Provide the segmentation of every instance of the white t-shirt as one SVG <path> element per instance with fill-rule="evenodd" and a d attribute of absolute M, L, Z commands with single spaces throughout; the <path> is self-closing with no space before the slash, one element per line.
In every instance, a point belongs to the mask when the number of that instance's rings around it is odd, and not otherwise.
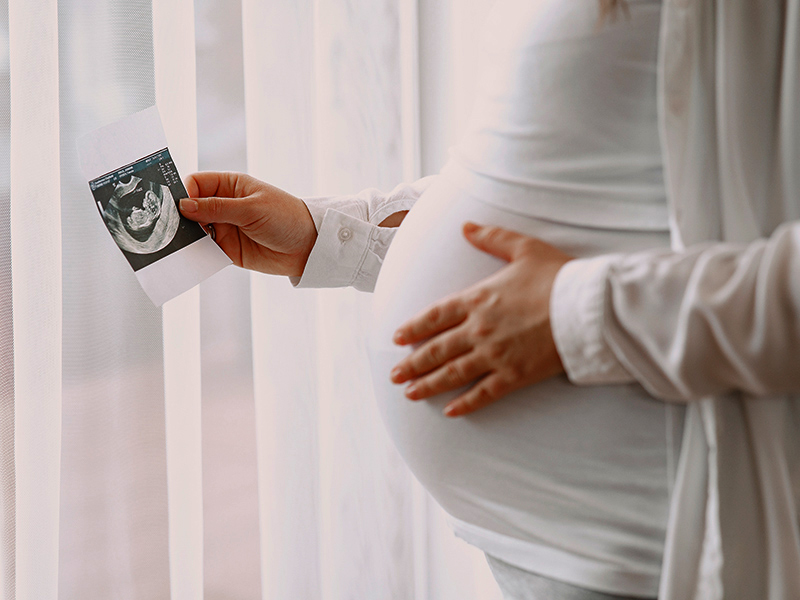
<path fill-rule="evenodd" d="M 639 385 L 619 385 L 590 388 L 574 386 L 563 376 L 525 387 L 468 416 L 452 420 L 442 415 L 443 406 L 464 390 L 445 393 L 414 403 L 403 396 L 403 387 L 389 382 L 389 371 L 412 350 L 392 344 L 392 334 L 398 326 L 434 302 L 471 286 L 505 266 L 502 260 L 472 247 L 464 238 L 460 227 L 465 220 L 508 228 L 555 245 L 573 256 L 583 257 L 669 246 L 667 232 L 625 231 L 577 226 L 522 215 L 480 200 L 442 176 L 425 190 L 399 229 L 386 256 L 374 294 L 367 346 L 376 403 L 392 441 L 416 478 L 450 516 L 449 523 L 458 536 L 491 555 L 520 568 L 584 588 L 619 594 L 647 597 L 656 596 L 666 529 L 671 473 L 675 466 L 674 429 L 681 424 L 671 420 L 669 406 L 650 397 Z"/>
<path fill-rule="evenodd" d="M 443 170 L 477 197 L 515 212 L 572 224 L 620 229 L 668 230 L 668 221 L 658 126 L 656 71 L 661 0 L 634 0 L 627 3 L 630 17 L 599 25 L 596 0 L 500 0 L 492 7 L 482 37 L 477 94 L 466 135 L 450 152 L 452 160 Z"/>

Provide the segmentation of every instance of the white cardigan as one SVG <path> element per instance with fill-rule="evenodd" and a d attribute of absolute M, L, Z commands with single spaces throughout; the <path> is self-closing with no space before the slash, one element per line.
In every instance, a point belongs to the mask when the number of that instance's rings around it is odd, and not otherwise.
<path fill-rule="evenodd" d="M 574 383 L 597 384 L 625 380 L 625 370 L 657 397 L 690 403 L 672 502 L 660 592 L 660 600 L 779 599 L 800 598 L 800 532 L 797 525 L 800 494 L 800 395 L 800 367 L 800 185 L 800 0 L 713 2 L 704 0 L 664 0 L 659 71 L 661 132 L 674 252 L 657 252 L 574 261 L 558 274 L 552 306 L 571 301 L 571 306 L 554 314 L 558 345 Z"/>
<path fill-rule="evenodd" d="M 660 127 L 674 250 L 574 260 L 558 274 L 551 302 L 554 337 L 570 379 L 577 384 L 616 383 L 636 379 L 657 398 L 689 404 L 673 495 L 659 597 L 663 600 L 780 600 L 800 597 L 800 535 L 798 505 L 800 498 L 800 394 L 800 369 L 800 0 L 663 0 L 659 62 Z M 388 214 L 409 208 L 430 182 L 430 178 L 383 195 L 373 190 L 354 197 L 312 199 L 307 202 L 320 234 L 299 286 L 351 285 L 371 291 L 393 231 L 375 227 Z"/>
<path fill-rule="evenodd" d="M 608 259 L 595 296 L 602 296 L 600 320 L 593 323 L 603 340 L 598 355 L 608 352 L 655 396 L 690 402 L 670 517 L 660 599 L 800 599 L 800 533 L 798 529 L 798 499 L 800 495 L 800 397 L 782 394 L 800 392 L 800 204 L 800 0 L 744 0 L 740 1 L 666 0 L 662 15 L 660 70 L 661 129 L 675 253 L 655 253 Z M 588 272 L 603 272 L 603 265 L 576 263 L 561 282 L 570 288 L 570 278 L 587 279 Z M 598 371 L 585 370 L 578 382 L 610 381 Z"/>

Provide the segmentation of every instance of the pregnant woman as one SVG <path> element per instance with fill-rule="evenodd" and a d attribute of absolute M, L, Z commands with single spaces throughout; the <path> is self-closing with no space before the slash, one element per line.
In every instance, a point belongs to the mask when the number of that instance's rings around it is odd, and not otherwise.
<path fill-rule="evenodd" d="M 548 0 L 530 3 L 500 0 L 491 12 L 484 37 L 479 91 L 469 129 L 441 173 L 383 195 L 370 190 L 358 196 L 301 200 L 242 174 L 200 173 L 186 181 L 191 198 L 180 202 L 184 215 L 215 227 L 217 242 L 240 267 L 293 276 L 299 286 L 350 285 L 370 291 L 377 280 L 369 345 L 377 399 L 390 435 L 414 474 L 447 512 L 456 534 L 486 552 L 490 565 L 507 599 L 657 598 L 673 497 L 686 415 L 685 405 L 656 401 L 637 382 L 580 388 L 561 376 L 512 390 L 499 401 L 462 419 L 449 419 L 442 410 L 466 389 L 451 382 L 496 376 L 455 333 L 463 318 L 449 324 L 437 338 L 439 357 L 426 365 L 413 346 L 392 343 L 398 327 L 444 297 L 452 297 L 500 272 L 508 261 L 479 250 L 464 238 L 461 226 L 468 221 L 494 226 L 545 242 L 537 247 L 559 267 L 570 259 L 669 248 L 671 240 L 662 144 L 658 69 L 663 10 L 661 0 L 628 0 L 624 19 L 598 24 L 598 6 L 585 0 Z M 552 304 L 552 319 L 569 329 L 571 316 Z M 672 598 L 684 597 L 679 590 L 662 584 Z M 506 361 L 504 347 L 498 346 L 494 361 Z M 389 378 L 399 383 L 410 380 L 415 389 L 403 389 Z M 695 523 L 698 511 L 688 512 L 686 523 Z M 561 371 L 557 358 L 547 376 Z M 615 381 L 633 381 L 627 373 Z"/>
<path fill-rule="evenodd" d="M 656 67 L 661 2 L 648 0 L 629 3 L 630 18 L 598 28 L 596 11 L 583 0 L 555 0 L 543 3 L 497 2 L 487 22 L 478 97 L 466 137 L 451 151 L 451 161 L 426 188 L 393 239 L 376 286 L 370 345 L 376 396 L 389 433 L 414 474 L 447 512 L 456 534 L 487 553 L 491 567 L 510 598 L 508 575 L 518 568 L 582 588 L 624 596 L 654 598 L 657 594 L 668 508 L 671 458 L 677 450 L 672 432 L 681 416 L 676 408 L 654 400 L 638 385 L 578 388 L 562 377 L 524 388 L 464 420 L 444 418 L 442 408 L 463 390 L 439 394 L 424 402 L 409 402 L 387 375 L 410 351 L 391 343 L 395 329 L 424 308 L 493 274 L 506 262 L 476 249 L 463 238 L 462 224 L 466 221 L 503 227 L 546 241 L 571 256 L 582 257 L 670 246 L 657 120 Z"/>

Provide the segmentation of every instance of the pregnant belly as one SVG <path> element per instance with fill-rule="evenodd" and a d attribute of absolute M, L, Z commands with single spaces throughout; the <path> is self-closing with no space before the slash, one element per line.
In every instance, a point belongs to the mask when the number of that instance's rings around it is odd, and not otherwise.
<path fill-rule="evenodd" d="M 444 405 L 459 392 L 447 393 L 425 401 L 411 402 L 389 380 L 390 369 L 411 350 L 391 344 L 393 330 L 408 318 L 440 298 L 469 286 L 504 266 L 502 261 L 474 249 L 462 238 L 461 225 L 467 220 L 506 227 L 544 239 L 576 257 L 666 245 L 666 233 L 615 231 L 568 226 L 507 212 L 471 197 L 440 177 L 407 216 L 387 255 L 375 293 L 369 340 L 369 353 L 379 409 L 389 433 L 413 473 L 439 503 L 457 521 L 521 544 L 587 559 L 628 564 L 632 570 L 659 571 L 667 511 L 667 454 L 664 404 L 650 398 L 638 385 L 578 388 L 562 377 L 523 389 L 470 416 L 450 420 L 441 414 Z M 521 565 L 517 565 L 545 574 L 541 565 Z"/>

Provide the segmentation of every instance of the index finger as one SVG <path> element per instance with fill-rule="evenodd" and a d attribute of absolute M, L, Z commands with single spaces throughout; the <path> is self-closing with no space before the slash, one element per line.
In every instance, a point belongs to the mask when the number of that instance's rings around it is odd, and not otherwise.
<path fill-rule="evenodd" d="M 397 344 L 403 345 L 418 342 L 459 324 L 467 318 L 467 310 L 463 302 L 458 297 L 441 301 L 429 307 L 400 326 L 396 331 L 392 340 Z"/>
<path fill-rule="evenodd" d="M 246 178 L 250 178 L 246 174 L 233 172 L 223 172 L 205 171 L 192 174 L 185 178 L 185 186 L 190 198 L 207 197 L 228 197 L 232 198 L 239 197 L 246 195 Z"/>

